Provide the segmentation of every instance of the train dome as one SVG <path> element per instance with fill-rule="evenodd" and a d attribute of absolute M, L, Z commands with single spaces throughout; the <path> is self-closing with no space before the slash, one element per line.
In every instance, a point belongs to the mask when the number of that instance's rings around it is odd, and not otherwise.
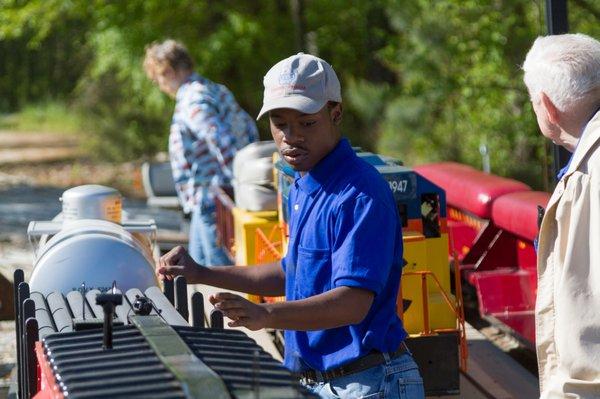
<path fill-rule="evenodd" d="M 79 186 L 66 190 L 60 199 L 62 202 L 62 216 L 64 220 L 95 219 L 107 220 L 117 223 L 121 223 L 122 215 L 122 201 L 120 192 L 113 188 L 100 185 L 90 185 Z"/>

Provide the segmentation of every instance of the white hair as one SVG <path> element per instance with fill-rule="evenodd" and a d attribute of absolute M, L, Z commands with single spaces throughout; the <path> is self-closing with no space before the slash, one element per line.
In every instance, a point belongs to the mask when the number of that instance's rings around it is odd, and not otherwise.
<path fill-rule="evenodd" d="M 523 64 L 524 80 L 532 100 L 537 101 L 542 90 L 558 108 L 562 111 L 569 110 L 588 95 L 591 91 L 600 88 L 600 42 L 584 34 L 562 34 L 542 37 L 538 37 L 529 51 Z"/>

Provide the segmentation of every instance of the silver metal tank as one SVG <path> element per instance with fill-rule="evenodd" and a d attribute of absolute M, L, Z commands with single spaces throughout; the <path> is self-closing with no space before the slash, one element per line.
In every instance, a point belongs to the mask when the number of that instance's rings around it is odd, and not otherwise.
<path fill-rule="evenodd" d="M 152 255 L 152 245 L 156 232 L 156 226 L 153 220 L 140 222 L 132 221 L 121 223 L 121 197 L 118 191 L 108 187 L 93 185 L 87 185 L 68 190 L 62 195 L 63 209 L 61 217 L 51 221 L 31 221 L 27 232 L 34 246 L 35 256 L 35 265 L 29 282 L 31 291 L 36 291 L 47 294 L 53 291 L 60 291 L 65 293 L 78 288 L 85 282 L 86 289 L 96 288 L 104 291 L 111 287 L 114 280 L 122 292 L 134 287 L 143 290 L 151 286 L 159 286 L 154 271 L 154 263 Z"/>
<path fill-rule="evenodd" d="M 253 211 L 277 210 L 277 194 L 273 186 L 273 153 L 277 152 L 277 148 L 274 141 L 258 141 L 250 144 L 238 151 L 234 158 L 233 165 L 233 177 L 232 185 L 234 190 L 234 194 L 236 207 L 246 210 Z"/>
<path fill-rule="evenodd" d="M 83 185 L 66 190 L 61 197 L 62 205 L 62 214 L 63 220 L 96 219 L 107 220 L 116 223 L 121 223 L 122 215 L 122 201 L 121 194 L 116 189 L 100 185 Z"/>

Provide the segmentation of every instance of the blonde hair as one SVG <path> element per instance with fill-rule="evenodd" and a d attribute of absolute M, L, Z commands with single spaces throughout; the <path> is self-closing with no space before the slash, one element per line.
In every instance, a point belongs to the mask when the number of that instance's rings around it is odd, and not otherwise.
<path fill-rule="evenodd" d="M 145 47 L 145 56 L 143 66 L 148 78 L 155 79 L 157 75 L 163 72 L 166 67 L 170 67 L 176 71 L 180 70 L 191 71 L 194 67 L 194 63 L 185 46 L 181 43 L 172 39 L 168 39 L 163 42 L 154 42 Z"/>
<path fill-rule="evenodd" d="M 564 34 L 537 38 L 528 53 L 523 66 L 525 83 L 533 100 L 537 100 L 542 90 L 560 110 L 564 111 L 576 105 L 576 103 L 600 88 L 600 42 L 584 34 Z"/>

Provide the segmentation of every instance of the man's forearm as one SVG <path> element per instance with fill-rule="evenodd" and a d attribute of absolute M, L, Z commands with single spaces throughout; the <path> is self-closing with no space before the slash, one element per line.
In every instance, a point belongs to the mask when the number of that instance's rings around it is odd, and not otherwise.
<path fill-rule="evenodd" d="M 265 296 L 280 296 L 285 294 L 285 275 L 279 261 L 270 264 L 246 266 L 227 266 L 199 267 L 193 277 L 191 283 L 199 283 L 218 287 L 230 290 Z"/>
<path fill-rule="evenodd" d="M 300 300 L 262 305 L 267 309 L 269 315 L 266 327 L 281 329 L 304 331 L 329 329 L 347 325 L 360 323 L 368 313 L 374 298 L 374 294 L 367 290 L 349 287 L 339 287 L 322 294 Z"/>

